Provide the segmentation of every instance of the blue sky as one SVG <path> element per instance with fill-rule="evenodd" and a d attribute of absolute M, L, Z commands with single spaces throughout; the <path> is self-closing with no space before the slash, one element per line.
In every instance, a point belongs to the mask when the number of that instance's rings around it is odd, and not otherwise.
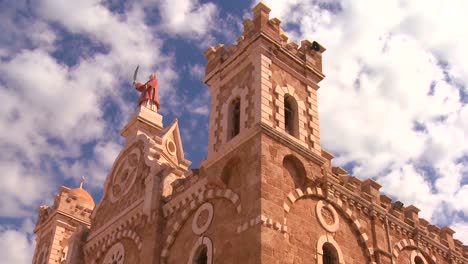
<path fill-rule="evenodd" d="M 38 205 L 50 204 L 59 186 L 77 186 L 82 175 L 87 177 L 86 187 L 99 201 L 104 180 L 123 143 L 119 132 L 135 108 L 138 95 L 130 84 L 135 65 L 140 65 L 140 80 L 144 79 L 152 72 L 156 72 L 160 81 L 162 112 L 165 125 L 178 117 L 186 154 L 195 167 L 206 155 L 209 102 L 208 88 L 202 83 L 204 68 L 203 52 L 210 46 L 220 43 L 231 44 L 240 35 L 243 19 L 249 16 L 255 1 L 143 0 L 139 1 L 95 0 L 69 1 L 52 0 L 22 1 L 0 1 L 0 136 L 0 169 L 3 183 L 0 187 L 0 255 L 6 256 L 6 263 L 30 263 L 34 245 L 33 229 Z M 334 165 L 346 167 L 353 174 L 363 179 L 371 177 L 383 185 L 382 191 L 407 204 L 413 204 L 422 209 L 419 215 L 439 225 L 451 225 L 457 232 L 456 237 L 468 244 L 468 138 L 468 30 L 466 26 L 467 1 L 414 0 L 410 1 L 350 1 L 328 0 L 306 1 L 264 1 L 272 10 L 271 17 L 278 16 L 291 40 L 298 42 L 303 39 L 317 40 L 328 49 L 324 55 L 324 71 L 327 77 L 321 84 L 319 100 L 322 146 L 335 155 Z"/>

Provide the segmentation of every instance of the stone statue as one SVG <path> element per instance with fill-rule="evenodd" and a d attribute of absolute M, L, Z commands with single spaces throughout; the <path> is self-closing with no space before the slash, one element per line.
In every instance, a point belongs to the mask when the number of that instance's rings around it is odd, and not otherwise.
<path fill-rule="evenodd" d="M 135 69 L 133 84 L 137 90 L 141 93 L 140 97 L 138 101 L 138 106 L 142 105 L 156 112 L 160 109 L 160 105 L 158 91 L 158 81 L 155 74 L 151 74 L 148 81 L 145 83 L 141 83 L 136 81 L 137 71 L 138 73 L 139 66 Z"/>

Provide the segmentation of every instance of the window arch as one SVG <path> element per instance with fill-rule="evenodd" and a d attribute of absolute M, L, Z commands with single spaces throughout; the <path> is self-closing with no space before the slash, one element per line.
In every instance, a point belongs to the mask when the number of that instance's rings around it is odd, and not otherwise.
<path fill-rule="evenodd" d="M 241 124 L 240 120 L 241 114 L 241 101 L 239 97 L 237 97 L 230 102 L 228 112 L 228 140 L 233 138 L 240 133 L 240 128 Z"/>
<path fill-rule="evenodd" d="M 333 245 L 327 242 L 328 243 L 324 243 L 322 247 L 323 253 L 323 264 L 338 264 L 338 255 L 337 251 Z"/>
<path fill-rule="evenodd" d="M 207 264 L 208 258 L 207 248 L 206 245 L 201 245 L 197 251 L 196 255 L 193 260 L 193 264 Z"/>
<path fill-rule="evenodd" d="M 213 250 L 213 245 L 211 239 L 207 237 L 202 236 L 201 235 L 195 243 L 191 251 L 187 264 L 212 264 L 213 262 L 212 258 Z"/>
<path fill-rule="evenodd" d="M 411 252 L 410 259 L 411 264 L 425 264 L 432 263 L 432 261 L 430 261 L 428 262 L 421 252 L 417 249 L 416 249 Z"/>
<path fill-rule="evenodd" d="M 289 95 L 285 95 L 284 100 L 284 117 L 285 131 L 289 134 L 295 137 L 298 137 L 298 129 L 299 131 L 298 122 L 298 107 L 297 102 L 294 97 L 288 94 Z"/>
<path fill-rule="evenodd" d="M 339 246 L 332 236 L 327 234 L 328 235 L 323 235 L 318 239 L 317 244 L 317 264 L 345 264 L 344 260 L 343 255 Z"/>
<path fill-rule="evenodd" d="M 417 256 L 416 256 L 414 260 L 414 263 L 417 264 L 424 264 L 424 262 L 421 257 Z"/>

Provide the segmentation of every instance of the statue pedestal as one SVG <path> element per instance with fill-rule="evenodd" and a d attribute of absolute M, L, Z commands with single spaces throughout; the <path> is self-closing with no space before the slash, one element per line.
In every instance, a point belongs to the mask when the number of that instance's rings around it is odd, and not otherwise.
<path fill-rule="evenodd" d="M 159 131 L 163 130 L 163 117 L 158 113 L 149 109 L 143 105 L 139 106 L 135 113 L 132 115 L 130 119 L 121 131 L 121 135 L 126 138 L 127 142 L 131 141 L 135 137 L 140 134 L 145 134 L 150 137 L 153 135 L 157 135 Z"/>

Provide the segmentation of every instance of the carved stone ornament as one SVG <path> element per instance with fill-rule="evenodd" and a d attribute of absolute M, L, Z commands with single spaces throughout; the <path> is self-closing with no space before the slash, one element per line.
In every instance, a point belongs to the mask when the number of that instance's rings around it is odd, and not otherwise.
<path fill-rule="evenodd" d="M 110 198 L 111 202 L 115 202 L 129 191 L 134 182 L 136 178 L 139 163 L 142 155 L 141 154 L 142 152 L 140 148 L 134 147 L 128 154 L 121 158 L 119 160 L 115 167 L 111 180 Z"/>
<path fill-rule="evenodd" d="M 176 154 L 176 146 L 173 140 L 169 138 L 166 141 L 166 148 L 169 154 L 173 156 L 177 155 Z"/>
<path fill-rule="evenodd" d="M 214 212 L 213 205 L 210 203 L 203 203 L 198 209 L 195 213 L 194 216 L 192 223 L 192 230 L 194 234 L 199 235 L 200 235 L 206 231 L 209 227 L 212 221 Z"/>
<path fill-rule="evenodd" d="M 339 219 L 338 215 L 336 211 L 332 205 L 323 200 L 319 200 L 316 206 L 316 214 L 319 222 L 323 228 L 329 232 L 336 232 L 339 228 Z"/>
<path fill-rule="evenodd" d="M 123 244 L 119 242 L 119 243 L 114 244 L 108 251 L 104 258 L 103 263 L 104 264 L 122 264 L 124 263 L 125 251 Z"/>

